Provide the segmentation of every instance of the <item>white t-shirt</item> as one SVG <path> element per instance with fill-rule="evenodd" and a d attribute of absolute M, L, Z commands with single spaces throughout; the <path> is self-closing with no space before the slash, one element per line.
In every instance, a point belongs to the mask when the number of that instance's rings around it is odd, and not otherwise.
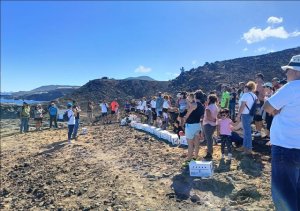
<path fill-rule="evenodd" d="M 139 110 L 146 110 L 147 106 L 146 108 L 146 103 L 147 103 L 144 99 L 142 102 L 141 109 Z"/>
<path fill-rule="evenodd" d="M 107 113 L 108 112 L 107 107 L 108 107 L 107 103 L 101 103 L 100 105 L 102 114 L 103 113 Z"/>
<path fill-rule="evenodd" d="M 156 100 L 151 100 L 151 108 L 156 108 Z"/>
<path fill-rule="evenodd" d="M 75 116 L 73 111 L 71 110 L 73 109 L 69 109 L 68 112 L 69 122 L 68 120 L 68 125 L 75 125 Z"/>
<path fill-rule="evenodd" d="M 246 102 L 247 108 L 246 105 L 242 112 L 242 114 L 249 114 L 249 111 L 252 107 L 253 103 L 255 103 L 257 98 L 256 95 L 251 92 L 246 92 L 248 93 L 244 93 L 242 96 L 242 97 L 239 102 L 239 107 L 241 106 L 242 102 Z"/>
<path fill-rule="evenodd" d="M 168 109 L 170 107 L 169 102 L 168 100 L 164 100 L 163 104 L 163 108 Z"/>
<path fill-rule="evenodd" d="M 289 82 L 278 90 L 278 91 L 267 100 L 276 110 L 281 110 L 279 114 L 275 115 L 271 126 L 270 135 L 271 143 L 274 145 L 283 147 L 288 148 L 293 148 L 300 149 L 300 80 L 295 80 Z"/>

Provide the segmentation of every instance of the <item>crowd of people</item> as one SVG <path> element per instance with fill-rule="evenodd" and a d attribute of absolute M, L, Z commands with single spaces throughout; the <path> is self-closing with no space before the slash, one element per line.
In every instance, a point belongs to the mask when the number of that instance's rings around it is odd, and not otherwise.
<path fill-rule="evenodd" d="M 179 136 L 185 135 L 188 143 L 187 164 L 192 160 L 200 159 L 199 154 L 200 143 L 204 142 L 207 146 L 207 151 L 204 159 L 209 160 L 213 158 L 213 144 L 220 140 L 221 144 L 221 158 L 225 157 L 227 147 L 227 158 L 232 160 L 232 143 L 235 142 L 236 150 L 248 155 L 252 155 L 252 137 L 262 137 L 268 142 L 271 138 L 272 150 L 272 194 L 275 205 L 278 210 L 300 210 L 300 54 L 293 57 L 288 65 L 282 67 L 287 76 L 287 80 L 280 80 L 276 77 L 267 83 L 262 73 L 256 74 L 253 81 L 243 82 L 236 84 L 227 84 L 223 85 L 220 93 L 214 90 L 208 93 L 198 90 L 190 93 L 183 91 L 179 92 L 175 97 L 159 92 L 157 96 L 148 96 L 137 100 L 125 101 L 123 109 L 119 106 L 118 99 L 114 99 L 110 104 L 104 100 L 97 105 L 93 101 L 88 101 L 86 110 L 89 123 L 93 123 L 98 119 L 104 124 L 120 121 L 120 117 L 133 112 L 140 116 L 141 121 L 166 130 L 172 130 Z M 77 139 L 81 109 L 75 101 L 67 104 L 68 128 L 68 140 L 70 144 L 72 138 Z M 28 121 L 31 113 L 29 105 L 25 102 L 20 113 L 21 121 L 20 132 L 28 132 Z M 39 104 L 34 110 L 34 119 L 36 123 L 36 131 L 40 129 L 45 112 Z M 53 102 L 48 108 L 50 119 L 50 127 L 57 127 L 57 118 L 58 110 Z M 95 115 L 95 106 L 99 106 L 101 114 Z"/>

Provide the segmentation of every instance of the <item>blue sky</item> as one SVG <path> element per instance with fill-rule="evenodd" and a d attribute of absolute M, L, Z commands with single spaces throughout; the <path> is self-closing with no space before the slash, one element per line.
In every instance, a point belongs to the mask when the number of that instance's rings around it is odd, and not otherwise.
<path fill-rule="evenodd" d="M 45 2 L 39 1 L 24 2 L 18 1 L 1 1 L 1 91 L 9 91 L 30 90 L 40 86 L 53 84 L 64 85 L 83 85 L 89 81 L 106 76 L 117 79 L 146 75 L 158 80 L 167 80 L 175 78 L 179 73 L 182 66 L 187 70 L 196 67 L 201 66 L 206 62 L 211 62 L 248 56 L 258 55 L 300 46 L 300 2 L 294 1 L 254 2 L 224 1 L 216 2 L 194 1 L 189 2 L 177 1 L 153 1 L 145 2 L 131 1 L 127 2 L 79 1 L 49 1 Z"/>

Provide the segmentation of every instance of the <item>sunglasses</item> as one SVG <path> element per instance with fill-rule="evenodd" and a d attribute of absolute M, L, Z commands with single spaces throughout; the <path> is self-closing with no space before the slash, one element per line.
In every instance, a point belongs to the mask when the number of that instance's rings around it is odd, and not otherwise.
<path fill-rule="evenodd" d="M 286 74 L 287 74 L 289 70 L 293 70 L 291 69 L 287 69 L 283 72 Z"/>

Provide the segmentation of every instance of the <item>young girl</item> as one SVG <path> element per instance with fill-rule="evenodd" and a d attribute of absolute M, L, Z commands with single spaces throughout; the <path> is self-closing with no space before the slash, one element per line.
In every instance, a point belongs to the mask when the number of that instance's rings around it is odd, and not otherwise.
<path fill-rule="evenodd" d="M 218 120 L 218 135 L 220 135 L 221 139 L 221 148 L 222 158 L 226 157 L 225 156 L 224 152 L 225 150 L 225 145 L 226 143 L 228 154 L 228 159 L 231 159 L 232 157 L 232 145 L 230 135 L 231 137 L 232 127 L 232 121 L 229 117 L 229 110 L 226 108 L 222 110 L 221 111 L 220 113 L 221 119 Z"/>

